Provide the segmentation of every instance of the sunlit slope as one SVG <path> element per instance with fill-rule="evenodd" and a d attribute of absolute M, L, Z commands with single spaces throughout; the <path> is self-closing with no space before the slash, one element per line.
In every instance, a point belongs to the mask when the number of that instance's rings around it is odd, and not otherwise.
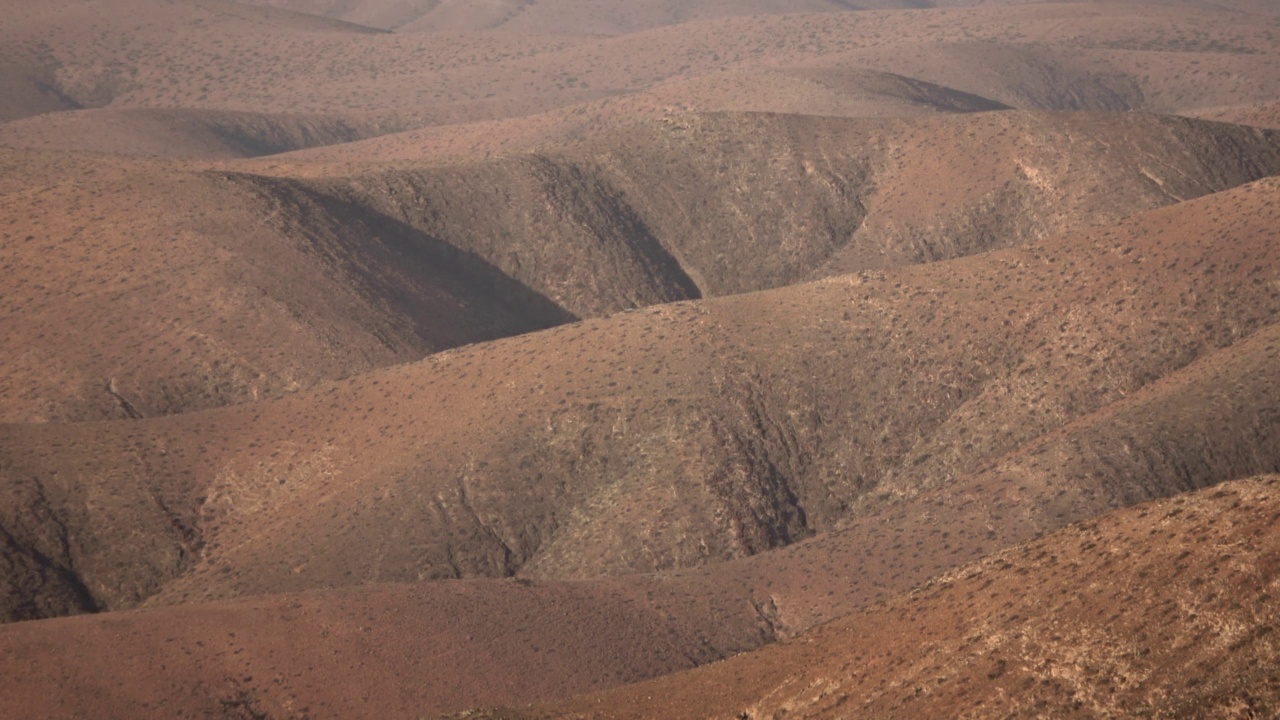
<path fill-rule="evenodd" d="M 90 4 L 59 2 L 17 5 L 3 29 L 7 93 L 0 119 L 16 119 L 54 110 L 111 107 L 179 108 L 276 114 L 340 116 L 404 127 L 517 117 L 702 76 L 793 68 L 815 72 L 856 69 L 891 73 L 1006 105 L 1028 109 L 1140 109 L 1174 112 L 1274 100 L 1278 91 L 1267 16 L 1168 4 L 1080 3 L 964 7 L 914 11 L 797 13 L 697 19 L 610 38 L 502 32 L 382 33 L 357 25 L 219 0 L 177 4 L 135 0 Z M 735 89 L 737 107 L 752 107 L 757 91 L 748 84 Z"/>
<path fill-rule="evenodd" d="M 486 162 L 448 165 L 397 163 L 392 169 L 335 167 L 333 179 L 312 181 L 317 190 L 366 206 L 480 255 L 506 273 L 582 317 L 649 303 L 630 270 L 615 259 L 637 254 L 654 258 L 655 272 L 705 296 L 770 288 L 839 273 L 955 257 L 1031 240 L 1224 189 L 1280 172 L 1280 145 L 1271 131 L 1142 114 L 1001 112 L 895 120 L 867 120 L 742 113 L 678 114 L 565 146 Z"/>
<path fill-rule="evenodd" d="M 269 402 L 165 419 L 75 426 L 5 426 L 5 472 L 16 498 L 5 506 L 22 518 L 14 550 L 49 572 L 65 570 L 101 605 L 124 608 L 158 592 L 168 602 L 369 582 L 483 575 L 575 576 L 695 565 L 757 553 L 837 527 L 878 504 L 969 472 L 1265 327 L 1276 317 L 1274 181 L 1266 181 L 1025 248 L 711 301 L 660 307 L 467 348 Z M 46 592 L 17 583 L 11 608 Z M 50 545 L 49 522 L 73 529 L 65 544 Z"/>
<path fill-rule="evenodd" d="M 800 638 L 694 671 L 547 707 L 478 715 L 491 718 L 766 717 L 785 711 L 788 717 L 908 716 L 964 713 L 965 717 L 1091 717 L 1102 715 L 1233 717 L 1267 712 L 1278 699 L 1273 677 L 1280 662 L 1271 634 L 1277 615 L 1276 514 L 1279 510 L 1276 476 L 1266 476 L 1114 513 L 998 554 L 874 608 L 838 620 Z"/>
<path fill-rule="evenodd" d="M 1280 430 L 1266 404 L 1277 386 L 1278 326 L 1272 326 L 1006 456 L 998 463 L 939 487 L 915 489 L 853 518 L 838 529 L 783 549 L 681 571 L 574 582 L 462 581 L 367 586 L 346 591 L 267 597 L 12 626 L 0 630 L 0 647 L 15 667 L 3 677 L 48 691 L 4 693 L 13 712 L 68 718 L 90 706 L 102 712 L 146 702 L 160 712 L 247 708 L 268 714 L 306 706 L 316 718 L 452 711 L 472 705 L 549 699 L 667 673 L 804 632 L 1002 548 L 1109 509 L 1250 475 L 1280 464 Z M 45 649 L 73 635 L 93 650 L 68 660 Z M 1010 571 L 1007 583 L 1025 583 L 1027 571 L 997 560 L 983 566 Z M 1236 498 L 1226 517 L 1242 506 L 1237 492 L 1253 483 L 1231 483 L 1213 498 Z M 1168 519 L 1178 514 L 1141 508 L 1125 517 Z M 234 648 L 233 667 L 218 658 Z M 369 653 L 361 663 L 350 663 L 351 653 Z M 1158 564 L 1146 566 L 1138 576 L 1150 578 Z M 60 672 L 42 671 L 57 662 Z"/>
<path fill-rule="evenodd" d="M 1280 145 L 1271 131 L 1161 116 L 1005 112 L 899 120 L 868 120 L 749 114 L 676 115 L 564 147 L 487 161 L 336 168 L 317 177 L 288 165 L 208 166 L 10 151 L 5 212 L 14 219 L 3 250 L 14 289 L 6 300 L 13 371 L 0 384 L 7 420 L 100 419 L 173 413 L 265 397 L 472 342 L 660 303 L 765 289 L 823 276 L 951 258 L 1019 244 L 1231 187 L 1280 170 Z"/>
<path fill-rule="evenodd" d="M 435 350 L 545 327 L 570 316 L 477 258 L 375 214 L 321 197 L 294 183 L 157 162 L 127 161 L 104 157 L 0 150 L 5 170 L 0 211 L 8 220 L 0 247 L 7 283 L 0 310 L 5 330 L 0 345 L 7 369 L 0 377 L 0 417 L 8 421 L 86 420 L 166 414 L 279 395 L 328 379 L 419 358 Z"/>
<path fill-rule="evenodd" d="M 185 158 L 222 159 L 268 155 L 311 147 L 346 143 L 399 128 L 366 121 L 359 117 L 299 116 L 193 110 L 127 109 L 100 108 L 47 114 L 0 124 L 0 145 L 39 150 L 65 150 Z"/>

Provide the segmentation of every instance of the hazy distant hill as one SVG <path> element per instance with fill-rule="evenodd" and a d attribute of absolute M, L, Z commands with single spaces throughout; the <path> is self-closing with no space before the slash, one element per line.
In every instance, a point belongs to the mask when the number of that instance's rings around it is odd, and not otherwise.
<path fill-rule="evenodd" d="M 551 21 L 555 35 L 496 32 L 383 33 L 353 24 L 218 0 L 174 4 L 151 0 L 112 0 L 112 6 L 59 1 L 15 6 L 0 34 L 6 61 L 0 79 L 11 90 L 0 101 L 0 119 L 16 119 L 54 110 L 104 107 L 211 110 L 269 114 L 353 117 L 405 127 L 518 117 L 718 72 L 768 72 L 774 68 L 857 69 L 892 73 L 1007 105 L 1029 109 L 1142 109 L 1173 112 L 1270 101 L 1277 93 L 1269 25 L 1244 14 L 1180 4 L 1153 6 L 1124 2 L 961 7 L 909 12 L 805 12 L 739 16 L 742 5 L 705 5 L 707 18 L 616 36 L 575 34 L 574 25 Z M 618 12 L 667 14 L 666 6 L 626 4 Z M 583 22 L 608 21 L 608 11 L 593 3 Z M 537 2 L 529 12 L 552 12 L 558 5 Z M 755 90 L 746 84 L 739 93 L 748 101 Z"/>
<path fill-rule="evenodd" d="M 249 4 L 273 6 L 294 11 L 321 15 L 386 29 L 395 28 L 402 32 L 480 30 L 499 29 L 524 33 L 559 35 L 615 35 L 700 19 L 746 15 L 850 10 L 856 7 L 842 0 L 804 0 L 788 3 L 777 0 L 696 0 L 678 3 L 645 0 L 625 2 L 617 0 L 587 2 L 583 0 L 499 0 L 482 3 L 459 0 L 243 0 Z"/>

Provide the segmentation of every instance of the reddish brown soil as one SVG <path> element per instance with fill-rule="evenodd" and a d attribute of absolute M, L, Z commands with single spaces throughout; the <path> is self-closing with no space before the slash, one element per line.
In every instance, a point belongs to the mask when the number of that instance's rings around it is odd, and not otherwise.
<path fill-rule="evenodd" d="M 1277 474 L 1280 470 L 1280 162 L 1278 5 L 1264 0 L 931 1 L 383 0 L 52 0 L 8 3 L 0 31 L 0 623 L 0 718 L 179 717 L 268 720 L 370 717 L 1267 717 L 1280 702 L 1275 639 Z"/>
<path fill-rule="evenodd" d="M 167 602 L 381 581 L 488 575 L 576 576 L 688 566 L 761 552 L 833 528 L 871 507 L 946 483 L 1270 325 L 1277 309 L 1275 254 L 1267 251 L 1276 221 L 1278 184 L 1266 181 L 1025 248 L 693 304 L 664 306 L 451 352 L 277 400 L 170 418 L 94 425 L 6 426 L 4 475 L 14 493 L 13 510 L 48 519 L 21 532 L 19 546 L 44 555 L 50 567 L 72 570 L 101 604 L 124 608 L 160 591 Z M 73 543 L 60 546 L 48 534 L 58 523 L 79 528 Z M 17 584 L 13 603 L 34 591 Z"/>
<path fill-rule="evenodd" d="M 1149 115 L 1002 112 L 908 120 L 862 120 L 743 114 L 682 115 L 602 135 L 591 141 L 501 161 L 327 169 L 324 177 L 293 178 L 292 168 L 209 169 L 203 164 L 0 149 L 9 193 L 0 206 L 11 219 L 0 254 L 12 287 L 0 307 L 10 331 L 0 341 L 13 370 L 0 380 L 0 418 L 12 421 L 89 420 L 169 414 L 270 397 L 456 346 L 658 303 L 776 287 L 811 278 L 971 254 L 1117 218 L 1280 172 L 1280 145 L 1272 133 Z"/>
<path fill-rule="evenodd" d="M 937 579 L 915 591 L 821 627 L 806 636 L 687 673 L 540 708 L 466 717 L 679 718 L 732 717 L 764 718 L 909 717 L 1082 717 L 1116 716 L 1233 718 L 1267 715 L 1280 699 L 1280 655 L 1273 634 L 1280 612 L 1274 592 L 1280 571 L 1280 478 L 1269 476 L 1121 511 L 1004 552 Z"/>

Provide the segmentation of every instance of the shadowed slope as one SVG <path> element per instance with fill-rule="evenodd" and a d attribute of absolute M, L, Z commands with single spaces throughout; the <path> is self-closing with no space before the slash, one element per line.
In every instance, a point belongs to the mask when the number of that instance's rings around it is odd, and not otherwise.
<path fill-rule="evenodd" d="M 9 288 L 0 304 L 5 330 L 0 345 L 7 371 L 0 377 L 0 416 L 8 420 L 74 420 L 164 414 L 271 396 L 371 368 L 416 359 L 435 350 L 545 327 L 572 317 L 501 274 L 480 259 L 360 208 L 345 206 L 287 181 L 219 172 L 195 172 L 166 163 L 122 162 L 108 158 L 0 150 L 5 167 L 0 212 L 8 219 L 0 250 Z"/>
<path fill-rule="evenodd" d="M 1271 401 L 1280 386 L 1280 326 L 1271 325 L 1245 341 L 1212 354 L 1118 402 L 1106 406 L 969 473 L 946 479 L 928 475 L 905 463 L 913 482 L 883 483 L 879 495 L 832 531 L 782 549 L 705 570 L 726 577 L 743 577 L 756 593 L 766 592 L 779 634 L 794 634 L 904 590 L 996 550 L 1121 507 L 1260 473 L 1280 472 L 1280 426 Z"/>
<path fill-rule="evenodd" d="M 969 472 L 1273 322 L 1278 311 L 1275 182 L 1267 181 L 1029 248 L 695 304 L 665 306 L 459 350 L 276 401 L 139 423 L 4 428 L 8 484 L 35 498 L 6 505 L 45 522 L 24 528 L 21 542 L 80 577 L 101 605 L 124 608 L 160 591 L 165 602 L 372 582 L 484 575 L 576 576 L 692 565 L 757 553 L 833 528 L 885 501 Z M 54 521 L 74 530 L 61 546 L 44 534 Z M 123 491 L 110 507 L 84 501 Z M 122 568 L 112 558 L 138 558 Z"/>
<path fill-rule="evenodd" d="M 267 155 L 318 146 L 346 143 L 399 128 L 337 117 L 285 116 L 186 110 L 113 109 L 108 108 L 42 115 L 0 125 L 0 144 L 23 148 L 102 152 L 131 155 L 202 158 L 231 158 Z"/>
<path fill-rule="evenodd" d="M 1226 718 L 1265 712 L 1280 700 L 1275 678 L 1280 658 L 1271 630 L 1280 618 L 1275 592 L 1280 576 L 1279 478 L 1269 476 L 1121 511 L 992 556 L 877 607 L 839 619 L 800 638 L 701 669 L 543 708 L 478 715 L 505 718 L 633 718 L 774 717 L 784 711 L 788 718 L 941 716 L 992 717 L 1200 716 Z"/>
<path fill-rule="evenodd" d="M 359 115 L 405 127 L 521 116 L 708 74 L 771 71 L 777 68 L 870 69 L 913 78 L 1000 103 L 1025 108 L 1090 109 L 1141 108 L 1169 112 L 1273 100 L 1280 93 L 1266 18 L 1169 4 L 1077 3 L 936 9 L 920 12 L 807 13 L 698 20 L 608 39 L 531 36 L 523 33 L 469 33 L 388 34 L 327 20 L 215 0 L 176 4 L 147 0 L 116 0 L 101 4 L 57 2 L 19 5 L 0 33 L 11 61 L 1 81 L 12 87 L 0 118 L 15 119 L 56 109 L 107 107 L 194 108 L 277 114 Z M 751 107 L 754 89 L 744 86 L 739 107 Z M 829 90 L 814 88 L 818 100 Z"/>
<path fill-rule="evenodd" d="M 735 598 L 704 600 L 657 579 L 639 577 L 583 583 L 528 584 L 510 581 L 469 581 L 381 586 L 348 591 L 280 596 L 0 626 L 0 712 L 7 717 L 41 718 L 175 716 L 210 718 L 343 718 L 414 717 L 458 710 L 486 702 L 529 702 L 617 685 L 689 668 L 756 646 L 770 636 L 767 627 L 748 602 Z M 70 657 L 51 649 L 73 646 L 79 649 Z"/>
<path fill-rule="evenodd" d="M 1157 116 L 1010 112 L 887 121 L 744 114 L 680 115 L 618 131 L 575 146 L 487 162 L 413 165 L 301 179 L 304 167 L 250 160 L 225 166 L 274 173 L 270 177 L 167 164 L 9 151 L 5 212 L 13 219 L 2 252 L 14 288 L 6 299 L 12 372 L 0 382 L 1 417 L 11 420 L 89 419 L 170 413 L 271 396 L 328 379 L 421 357 L 435 350 L 652 304 L 775 287 L 810 278 L 960 256 L 1097 223 L 1280 172 L 1280 145 L 1269 131 Z"/>
<path fill-rule="evenodd" d="M 893 120 L 865 120 L 729 113 L 678 115 L 610 133 L 565 148 L 477 164 L 373 171 L 314 183 L 319 191 L 347 198 L 481 255 L 506 273 L 583 317 L 653 302 L 614 277 L 611 262 L 592 259 L 640 240 L 671 255 L 704 296 L 744 292 L 857 270 L 956 257 L 1122 217 L 1133 212 L 1224 189 L 1280 171 L 1280 145 L 1272 132 L 1159 116 L 1012 112 Z M 286 165 L 274 172 L 306 171 Z"/>
<path fill-rule="evenodd" d="M 396 28 L 403 32 L 479 30 L 500 29 L 517 33 L 578 35 L 620 34 L 697 19 L 785 12 L 814 12 L 849 9 L 849 4 L 838 0 L 803 0 L 799 2 L 703 0 L 675 4 L 650 0 L 632 1 L 584 2 L 580 0 L 498 0 L 487 4 L 456 0 L 246 0 L 249 4 L 268 5 L 296 11 L 318 14 L 382 28 Z"/>
<path fill-rule="evenodd" d="M 791 68 L 750 68 L 715 72 L 660 83 L 643 90 L 521 117 L 426 127 L 354 142 L 297 152 L 272 160 L 279 163 L 336 164 L 366 164 L 371 160 L 400 162 L 435 158 L 455 159 L 580 143 L 633 125 L 695 110 L 699 112 L 763 112 L 842 117 L 903 117 L 949 112 L 963 113 L 1007 109 L 999 103 L 898 75 L 867 70 Z M 315 168 L 300 167 L 299 172 L 316 172 Z"/>
<path fill-rule="evenodd" d="M 936 490 L 913 494 L 853 519 L 843 528 L 793 546 L 726 563 L 652 576 L 633 576 L 568 583 L 465 581 L 257 598 L 0 628 L 0 662 L 15 665 L 0 676 L 15 684 L 4 707 L 23 716 L 71 717 L 91 706 L 100 714 L 146 702 L 158 713 L 227 711 L 242 706 L 272 717 L 305 707 L 310 717 L 366 717 L 451 711 L 481 703 L 510 703 L 556 698 L 683 669 L 811 629 L 1001 548 L 1117 506 L 1280 467 L 1280 427 L 1269 403 L 1280 384 L 1280 326 L 1272 326 L 1245 341 L 1203 359 L 1127 398 L 1020 449 L 995 466 Z M 47 652 L 72 636 L 87 650 L 70 659 Z M 1156 564 L 1144 568 L 1139 577 L 1164 577 Z M 1145 507 L 1124 517 L 1162 517 Z M 1217 499 L 1252 483 L 1230 483 Z M 998 560 L 983 565 L 1010 572 L 1009 563 Z M 42 672 L 47 663 L 58 663 L 60 672 Z"/>

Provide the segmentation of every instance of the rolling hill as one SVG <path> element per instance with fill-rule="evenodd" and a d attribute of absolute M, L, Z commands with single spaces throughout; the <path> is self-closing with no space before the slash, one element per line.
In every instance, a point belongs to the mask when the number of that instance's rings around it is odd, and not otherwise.
<path fill-rule="evenodd" d="M 796 718 L 864 716 L 893 717 L 962 713 L 966 716 L 1058 716 L 1239 717 L 1267 713 L 1278 700 L 1274 676 L 1278 661 L 1272 629 L 1275 618 L 1277 479 L 1273 475 L 1115 513 L 1004 552 L 940 578 L 911 593 L 831 623 L 803 637 L 698 670 L 541 708 L 463 716 L 493 718 L 770 717 L 779 711 Z"/>
<path fill-rule="evenodd" d="M 553 35 L 617 35 L 665 25 L 672 25 L 698 19 L 745 15 L 848 10 L 851 4 L 837 0 L 805 0 L 801 2 L 785 3 L 774 0 L 754 0 L 750 2 L 726 2 L 722 0 L 706 0 L 677 4 L 666 2 L 605 2 L 508 0 L 489 3 L 470 3 L 457 0 L 419 0 L 399 1 L 377 0 L 248 0 L 250 4 L 267 5 L 299 12 L 321 15 L 400 32 L 500 30 L 518 33 Z"/>
<path fill-rule="evenodd" d="M 887 73 L 1022 109 L 1139 109 L 1178 112 L 1272 100 L 1276 94 L 1269 25 L 1248 14 L 1193 7 L 1118 2 L 965 7 L 912 11 L 799 13 L 720 17 L 708 7 L 708 18 L 610 37 L 481 32 L 386 33 L 328 19 L 217 0 L 175 4 L 149 0 L 114 0 L 113 6 L 60 2 L 17 6 L 4 30 L 8 92 L 0 119 L 11 120 L 62 109 L 111 108 L 176 109 L 350 118 L 402 128 L 520 117 L 718 73 L 766 73 L 781 68 L 818 72 L 859 70 Z M 749 109 L 756 92 L 747 84 L 726 109 Z M 627 5 L 626 12 L 669 12 L 668 5 Z M 537 3 L 538 12 L 572 11 L 568 4 Z M 750 9 L 735 3 L 732 14 Z M 603 9 L 585 17 L 605 18 Z M 819 97 L 831 90 L 814 86 Z"/>
<path fill-rule="evenodd" d="M 1263 103 L 1254 105 L 1208 109 L 1199 113 L 1199 117 L 1225 122 L 1269 128 L 1275 128 L 1280 127 L 1280 103 Z"/>
<path fill-rule="evenodd" d="M 208 165 L 7 150 L 8 186 L 19 190 L 0 200 L 12 223 L 2 252 L 13 287 L 2 309 L 10 330 L 2 341 L 13 369 L 0 383 L 0 417 L 10 421 L 88 420 L 168 414 L 269 397 L 378 367 L 416 360 L 438 350 L 655 304 L 765 289 L 813 278 L 955 257 L 1016 244 L 1235 186 L 1280 171 L 1280 146 L 1271 132 L 1159 116 L 1002 112 L 887 121 L 748 114 L 676 115 L 565 146 L 484 161 L 309 167 L 264 160 Z"/>
<path fill-rule="evenodd" d="M 224 159 L 276 154 L 311 147 L 346 143 L 396 129 L 363 122 L 358 118 L 287 116 L 209 111 L 102 108 L 45 114 L 0 125 L 0 144 L 16 148 L 184 158 Z"/>
<path fill-rule="evenodd" d="M 1280 461 L 1280 443 L 1260 377 L 1274 390 L 1278 333 L 1275 328 L 1195 364 L 1134 396 L 1011 455 L 1014 459 L 947 488 L 858 518 L 852 525 L 779 551 L 679 572 L 573 582 L 483 581 L 369 586 L 348 591 L 264 597 L 0 627 L 0 662 L 13 664 L 0 676 L 25 691 L 0 693 L 10 714 L 63 717 L 147 707 L 158 713 L 192 712 L 232 717 L 247 710 L 268 716 L 355 717 L 447 712 L 487 702 L 520 703 L 613 686 L 707 662 L 779 638 L 793 637 L 832 619 L 811 637 L 863 617 L 917 617 L 917 613 L 868 606 L 921 580 L 1064 522 L 1105 510 L 1106 502 L 1050 493 L 1088 475 L 1099 480 L 1112 502 L 1120 504 L 1251 473 L 1259 455 Z M 1058 571 L 1059 547 L 1072 554 L 1060 564 L 1074 574 L 1080 561 L 1101 561 L 1108 577 L 1165 578 L 1162 555 L 1178 552 L 1174 577 L 1185 572 L 1189 555 L 1221 565 L 1209 548 L 1229 546 L 1268 553 L 1269 544 L 1250 533 L 1251 521 L 1274 517 L 1275 480 L 1230 482 L 1223 489 L 1155 507 L 1141 506 L 951 573 L 962 581 L 986 577 L 982 587 L 1026 588 L 1028 574 Z M 1074 689 L 1087 697 L 1111 686 L 1092 672 L 1046 691 L 1051 698 Z M 933 596 L 927 612 L 973 613 L 947 603 L 962 596 L 927 588 L 889 606 Z M 55 661 L 45 650 L 72 640 L 88 650 L 46 672 L 42 664 Z M 1233 631 L 1245 643 L 1264 637 L 1266 624 L 1247 618 Z M 787 646 L 732 660 L 771 669 Z M 630 701 L 620 703 L 645 717 L 670 711 Z M 720 698 L 695 684 L 698 711 Z M 1170 539 L 1157 544 L 1156 559 L 1142 539 L 1157 531 Z M 1020 463 L 1037 469 L 1040 482 L 1010 472 Z M 1168 525 L 1197 520 L 1195 540 Z M 1071 574 L 1055 578 L 1066 588 L 1090 585 Z M 751 678 L 731 687 L 744 694 L 759 690 Z M 1253 560 L 1232 553 L 1233 568 L 1254 567 Z M 959 666 L 1000 661 L 967 654 Z M 1169 468 L 1183 468 L 1179 485 L 1168 485 Z M 918 637 L 890 624 L 887 637 Z M 1139 494 L 1115 480 L 1147 482 Z M 1050 563 L 1009 562 L 1018 557 L 1053 558 Z M 887 647 L 864 637 L 852 646 Z M 1142 568 L 1116 568 L 1141 556 Z M 954 702 L 941 687 L 935 702 Z M 1062 447 L 1062 456 L 1045 452 L 1044 445 Z M 1207 528 L 1229 537 L 1205 538 Z M 1008 522 L 1024 512 L 1030 523 Z M 813 662 L 784 667 L 813 669 Z M 1005 613 L 1011 623 L 1027 617 Z"/>
<path fill-rule="evenodd" d="M 570 318 L 563 311 L 518 285 L 481 260 L 370 213 L 335 205 L 294 184 L 222 172 L 195 171 L 163 161 L 132 161 L 59 153 L 0 150 L 5 169 L 0 210 L 9 221 L 0 250 L 8 287 L 0 306 L 6 331 L 0 342 L 7 370 L 0 378 L 0 416 L 9 421 L 86 420 L 166 414 L 271 396 L 375 367 L 419 358 L 434 350 L 545 327 Z"/>
<path fill-rule="evenodd" d="M 769 633 L 749 604 L 709 602 L 659 579 L 638 578 L 585 584 L 478 581 L 382 586 L 342 592 L 300 594 L 0 626 L 0 713 L 21 718 L 122 717 L 134 714 L 220 718 L 261 717 L 337 718 L 403 716 L 455 711 L 496 698 L 509 703 L 555 698 L 689 668 L 759 644 Z M 46 649 L 69 643 L 83 649 L 76 658 L 57 659 Z M 50 672 L 45 662 L 56 662 L 62 669 Z"/>
<path fill-rule="evenodd" d="M 734 0 L 485 0 L 0 0 L 0 626 L 0 717 L 261 720 L 352 718 L 1268 717 L 1280 699 L 1274 638 L 1280 474 L 1280 75 L 1276 58 L 1280 6 L 1261 0 Z"/>
<path fill-rule="evenodd" d="M 763 552 L 838 527 L 863 512 L 979 467 L 1266 327 L 1275 316 L 1274 182 L 1267 181 L 1022 248 L 692 304 L 667 305 L 449 352 L 272 401 L 152 420 L 81 425 L 5 426 L 3 472 L 9 493 L 11 551 L 41 582 L 14 581 L 8 606 L 56 611 L 74 589 L 106 607 L 128 607 L 158 593 L 168 602 L 376 582 L 475 576 L 577 577 L 688 566 Z"/>

